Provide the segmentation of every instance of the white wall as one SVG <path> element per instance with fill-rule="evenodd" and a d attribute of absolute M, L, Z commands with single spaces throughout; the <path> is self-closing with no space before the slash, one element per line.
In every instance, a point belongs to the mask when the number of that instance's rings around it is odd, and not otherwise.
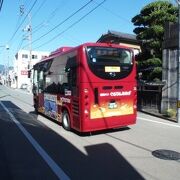
<path fill-rule="evenodd" d="M 29 66 L 28 66 L 29 64 L 31 69 L 32 68 L 34 64 L 35 64 L 42 59 L 43 56 L 48 56 L 49 54 L 49 52 L 37 51 L 32 51 L 32 57 L 30 62 L 30 51 L 26 50 L 21 50 L 17 52 L 14 64 L 14 71 L 17 76 L 17 80 L 16 85 L 17 88 L 21 88 L 22 84 L 29 84 L 27 85 L 31 86 L 30 78 L 28 78 L 28 70 Z"/>

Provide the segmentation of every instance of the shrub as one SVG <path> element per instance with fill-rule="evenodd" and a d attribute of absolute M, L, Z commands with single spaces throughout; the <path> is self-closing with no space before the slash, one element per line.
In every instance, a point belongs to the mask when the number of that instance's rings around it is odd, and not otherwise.
<path fill-rule="evenodd" d="M 176 117 L 176 110 L 174 109 L 167 109 L 165 112 L 165 116 L 173 118 Z"/>

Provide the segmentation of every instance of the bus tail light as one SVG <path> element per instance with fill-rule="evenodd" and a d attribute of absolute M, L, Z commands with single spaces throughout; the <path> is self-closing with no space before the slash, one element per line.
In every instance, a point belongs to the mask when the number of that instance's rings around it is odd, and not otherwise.
<path fill-rule="evenodd" d="M 85 109 L 84 112 L 85 114 L 89 114 L 89 110 Z"/>
<path fill-rule="evenodd" d="M 84 91 L 84 93 L 88 93 L 89 92 L 87 88 L 85 88 Z"/>
<path fill-rule="evenodd" d="M 84 94 L 85 92 L 84 97 L 84 101 L 85 99 L 84 103 L 85 109 L 84 108 L 84 113 L 87 119 L 89 115 L 89 93 L 88 95 L 89 91 L 88 88 L 84 88 Z"/>
<path fill-rule="evenodd" d="M 85 118 L 88 118 L 89 116 L 89 110 L 85 108 L 84 112 L 85 116 Z"/>

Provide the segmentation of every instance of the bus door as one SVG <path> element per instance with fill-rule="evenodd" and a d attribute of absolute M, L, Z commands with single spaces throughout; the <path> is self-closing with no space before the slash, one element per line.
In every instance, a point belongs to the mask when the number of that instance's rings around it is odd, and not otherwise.
<path fill-rule="evenodd" d="M 33 71 L 33 84 L 32 91 L 33 95 L 34 107 L 37 112 L 38 109 L 38 100 L 39 102 L 38 97 L 38 66 L 34 66 Z"/>
<path fill-rule="evenodd" d="M 66 66 L 66 70 L 67 74 L 68 84 L 69 90 L 65 91 L 65 96 L 71 95 L 72 99 L 71 105 L 73 106 L 71 108 L 72 112 L 72 118 L 73 122 L 72 126 L 75 128 L 79 128 L 80 127 L 79 116 L 79 95 L 78 74 L 78 69 L 77 56 L 74 56 L 70 58 L 69 57 Z"/>
<path fill-rule="evenodd" d="M 33 88 L 34 97 L 36 97 L 36 107 L 40 113 L 41 112 L 44 113 L 44 93 L 46 81 L 46 73 L 48 70 L 51 63 L 50 61 L 46 61 L 48 62 L 43 62 L 37 65 L 37 67 L 35 67 L 34 74 L 35 74 L 34 77 L 33 82 L 34 82 L 33 87 L 34 89 Z"/>

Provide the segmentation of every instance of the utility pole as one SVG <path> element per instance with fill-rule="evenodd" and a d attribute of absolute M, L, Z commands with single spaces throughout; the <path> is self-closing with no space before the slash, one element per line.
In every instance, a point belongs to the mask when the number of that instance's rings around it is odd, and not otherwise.
<path fill-rule="evenodd" d="M 32 24 L 31 19 L 31 15 L 29 12 L 28 17 L 29 22 L 28 25 L 22 30 L 28 32 L 28 34 L 26 38 L 24 39 L 27 39 L 29 42 L 29 57 L 28 66 L 28 70 L 32 69 L 31 68 L 31 65 L 32 61 L 31 63 L 32 59 Z M 20 10 L 20 15 L 23 16 L 24 14 L 24 5 L 23 4 L 19 6 Z"/>
<path fill-rule="evenodd" d="M 177 121 L 180 125 L 180 0 L 176 0 L 176 1 L 178 5 L 178 54 L 177 69 Z"/>
<path fill-rule="evenodd" d="M 29 33 L 28 37 L 29 43 L 29 57 L 30 55 L 29 60 L 28 69 L 29 71 L 32 67 L 31 63 L 32 65 L 32 31 L 31 18 L 31 14 L 28 15 L 29 19 L 29 24 L 27 28 L 28 33 Z"/>
<path fill-rule="evenodd" d="M 7 55 L 7 72 L 6 77 L 7 81 L 7 85 L 10 86 L 10 82 L 9 71 L 9 47 L 10 46 L 6 45 Z"/>
<path fill-rule="evenodd" d="M 27 66 L 27 70 L 30 71 L 31 68 L 32 70 L 32 18 L 30 12 L 28 15 L 28 20 L 29 20 L 28 24 L 23 30 L 24 32 L 25 30 L 28 34 L 25 39 L 27 39 L 29 42 L 29 58 Z M 21 17 L 24 13 L 24 5 L 21 5 L 20 7 L 20 11 Z M 28 88 L 30 92 L 31 90 L 31 78 L 29 84 Z"/>
<path fill-rule="evenodd" d="M 30 71 L 32 67 L 32 25 L 31 18 L 31 14 L 28 14 L 29 21 L 29 25 L 28 23 L 26 30 L 27 29 L 28 34 L 29 46 L 29 58 L 28 67 L 28 71 Z M 31 92 L 32 90 L 31 91 L 32 88 L 31 79 L 28 80 L 30 80 L 29 84 L 30 83 L 28 87 L 28 91 Z"/>

